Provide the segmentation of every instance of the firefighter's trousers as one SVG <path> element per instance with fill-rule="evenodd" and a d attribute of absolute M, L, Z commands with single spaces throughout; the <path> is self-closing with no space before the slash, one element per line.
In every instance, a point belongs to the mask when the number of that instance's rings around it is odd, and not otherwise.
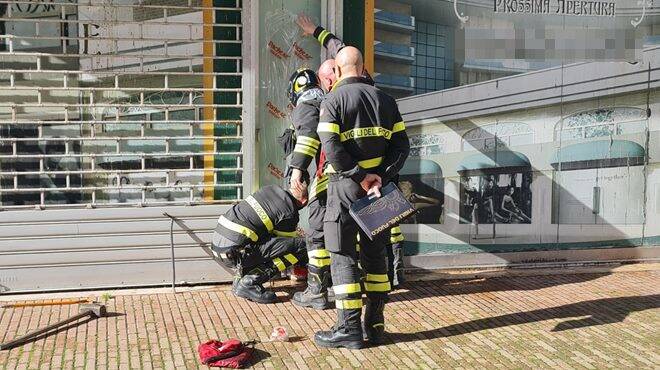
<path fill-rule="evenodd" d="M 370 305 L 382 307 L 391 288 L 387 273 L 387 257 L 385 249 L 390 233 L 386 231 L 380 234 L 372 241 L 359 228 L 348 211 L 351 204 L 367 194 L 359 184 L 349 178 L 342 178 L 336 175 L 331 175 L 328 187 L 328 198 L 324 223 L 325 245 L 331 256 L 331 272 L 336 302 L 338 322 L 334 329 L 346 332 L 361 331 L 362 293 L 356 246 L 358 231 L 360 235 L 360 263 L 365 273 L 364 287 L 368 302 L 384 302 L 380 305 Z M 374 316 L 382 317 L 382 311 Z"/>
<path fill-rule="evenodd" d="M 396 287 L 403 282 L 404 278 L 403 271 L 404 267 L 403 258 L 403 245 L 404 237 L 398 224 L 391 228 L 391 233 L 389 243 L 387 250 L 388 260 L 388 277 L 393 287 Z"/>
<path fill-rule="evenodd" d="M 308 262 L 304 238 L 296 237 L 273 237 L 260 244 L 249 244 L 244 247 L 235 243 L 217 232 L 213 234 L 212 249 L 216 257 L 227 254 L 231 250 L 230 257 L 227 262 L 231 268 L 237 269 L 237 274 L 241 277 L 250 274 L 262 274 L 266 271 L 283 271 L 290 266 L 298 264 L 304 265 Z"/>
<path fill-rule="evenodd" d="M 315 179 L 310 186 L 310 194 L 312 196 L 308 205 L 309 213 L 309 229 L 307 242 L 308 264 L 308 286 L 314 294 L 321 294 L 326 292 L 331 283 L 330 272 L 330 253 L 325 249 L 324 234 L 324 219 L 326 208 L 327 194 L 326 190 L 329 179 L 325 176 L 320 179 Z"/>

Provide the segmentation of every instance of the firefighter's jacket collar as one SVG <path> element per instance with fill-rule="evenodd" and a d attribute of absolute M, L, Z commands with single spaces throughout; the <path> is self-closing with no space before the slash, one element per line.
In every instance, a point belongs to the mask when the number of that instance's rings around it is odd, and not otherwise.
<path fill-rule="evenodd" d="M 343 78 L 337 81 L 333 86 L 331 90 L 332 91 L 336 89 L 340 86 L 353 83 L 362 83 L 369 84 L 368 80 L 365 78 L 360 76 L 356 77 L 353 76 L 349 77 Z"/>

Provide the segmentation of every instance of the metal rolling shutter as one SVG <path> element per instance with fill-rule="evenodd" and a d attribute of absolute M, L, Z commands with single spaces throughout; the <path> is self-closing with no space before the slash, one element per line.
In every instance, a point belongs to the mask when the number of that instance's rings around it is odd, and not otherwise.
<path fill-rule="evenodd" d="M 243 175 L 244 151 L 242 120 L 241 0 L 136 0 L 132 1 L 89 2 L 11 1 L 0 10 L 5 36 L 0 41 L 0 241 L 0 293 L 126 286 L 162 285 L 171 283 L 169 219 L 163 215 L 164 211 L 176 217 L 175 230 L 177 281 L 193 283 L 230 280 L 199 246 L 208 243 L 217 218 L 232 202 L 243 197 L 243 185 L 252 180 Z"/>

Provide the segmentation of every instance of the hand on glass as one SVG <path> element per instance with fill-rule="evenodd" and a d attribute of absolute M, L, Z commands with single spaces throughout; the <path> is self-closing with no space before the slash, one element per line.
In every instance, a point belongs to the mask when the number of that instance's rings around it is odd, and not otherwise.
<path fill-rule="evenodd" d="M 290 180 L 290 187 L 298 191 L 302 191 L 306 185 L 302 178 L 303 173 L 302 170 L 293 167 Z"/>
<path fill-rule="evenodd" d="M 306 35 L 313 35 L 314 32 L 317 26 L 312 22 L 311 18 L 302 13 L 300 13 L 297 18 L 296 22 L 302 30 L 305 36 Z"/>
<path fill-rule="evenodd" d="M 381 196 L 380 190 L 379 190 L 382 186 L 382 180 L 380 176 L 373 174 L 367 174 L 364 179 L 360 183 L 361 187 L 367 192 L 367 195 L 371 195 L 373 194 L 377 197 Z"/>

